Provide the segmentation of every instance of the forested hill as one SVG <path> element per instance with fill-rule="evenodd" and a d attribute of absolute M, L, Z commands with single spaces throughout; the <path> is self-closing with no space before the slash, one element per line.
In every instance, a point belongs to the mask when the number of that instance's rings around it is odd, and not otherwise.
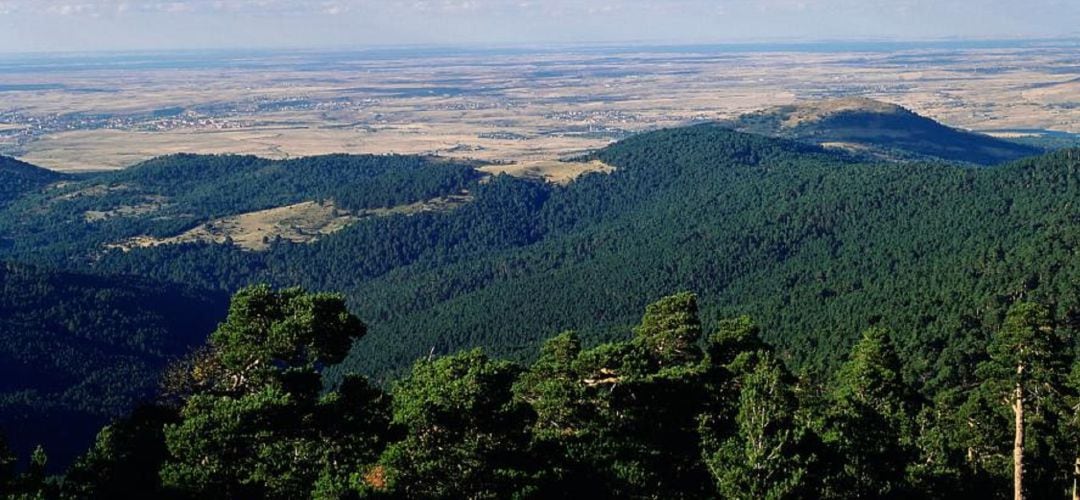
<path fill-rule="evenodd" d="M 738 134 L 709 125 L 640 135 L 601 151 L 597 156 L 618 169 L 613 174 L 587 177 L 566 189 L 552 190 L 542 205 L 520 223 L 522 232 L 543 234 L 533 243 L 487 255 L 474 255 L 452 263 L 414 264 L 352 287 L 355 304 L 374 319 L 371 334 L 358 345 L 346 368 L 377 372 L 423 354 L 433 345 L 439 353 L 468 345 L 492 346 L 499 354 L 529 350 L 533 340 L 576 325 L 594 338 L 616 335 L 648 300 L 683 289 L 697 289 L 711 306 L 705 317 L 750 313 L 764 324 L 769 337 L 798 368 L 833 368 L 854 339 L 852 333 L 874 323 L 891 326 L 914 377 L 929 383 L 950 373 L 967 350 L 983 345 L 982 332 L 970 326 L 986 319 L 992 323 L 1015 297 L 1054 295 L 1060 316 L 1076 315 L 1078 303 L 1080 230 L 1080 152 L 1064 151 L 987 170 L 932 163 L 900 164 L 858 164 L 792 143 Z"/>
<path fill-rule="evenodd" d="M 972 324 L 995 321 L 1014 297 L 1054 295 L 1059 317 L 1075 314 L 1080 263 L 1077 258 L 1078 151 L 1066 150 L 985 170 L 940 162 L 860 163 L 847 154 L 791 141 L 734 132 L 718 126 L 706 125 L 641 134 L 601 150 L 594 156 L 615 168 L 614 173 L 587 175 L 564 187 L 504 177 L 468 183 L 471 201 L 456 209 L 365 219 L 310 244 L 277 243 L 262 252 L 205 243 L 105 252 L 88 266 L 100 272 L 132 274 L 229 290 L 256 281 L 346 292 L 349 302 L 373 327 L 334 376 L 356 370 L 385 379 L 421 355 L 486 345 L 495 355 L 529 356 L 538 340 L 568 327 L 580 328 L 588 341 L 618 337 L 648 300 L 683 289 L 697 289 L 708 306 L 705 318 L 749 312 L 761 321 L 778 350 L 798 369 L 823 370 L 835 366 L 863 326 L 881 324 L 895 328 L 897 345 L 907 360 L 908 376 L 932 385 L 955 369 L 957 360 L 984 340 Z M 13 256 L 36 258 L 15 248 Z"/>
<path fill-rule="evenodd" d="M 984 350 L 987 330 L 999 324 L 1006 308 L 1019 297 L 1047 300 L 1056 319 L 1077 322 L 1079 298 L 1080 150 L 1065 150 L 992 168 L 975 168 L 941 162 L 861 163 L 855 156 L 799 142 L 736 132 L 712 124 L 647 133 L 627 139 L 594 154 L 615 171 L 586 175 L 566 186 L 478 173 L 470 164 L 407 156 L 330 156 L 279 162 L 248 157 L 181 155 L 161 158 L 124 171 L 91 175 L 29 191 L 0 212 L 0 258 L 79 271 L 45 287 L 50 271 L 22 271 L 32 277 L 12 283 L 2 303 L 46 331 L 12 327 L 4 336 L 12 352 L 43 355 L 22 367 L 54 367 L 63 384 L 35 372 L 15 378 L 29 383 L 5 395 L 17 410 L 19 401 L 55 401 L 82 414 L 48 410 L 74 425 L 104 417 L 105 407 L 82 408 L 87 392 L 122 395 L 114 411 L 156 382 L 159 368 L 177 344 L 156 344 L 156 339 L 205 335 L 209 326 L 189 326 L 176 303 L 206 314 L 199 325 L 221 318 L 215 302 L 156 282 L 182 283 L 223 293 L 257 282 L 345 292 L 350 307 L 370 325 L 370 331 L 329 374 L 332 382 L 358 371 L 386 384 L 419 357 L 483 345 L 496 357 L 530 358 L 541 340 L 569 327 L 579 329 L 586 344 L 624 338 L 647 302 L 684 289 L 700 292 L 706 326 L 719 317 L 753 314 L 781 358 L 797 372 L 826 373 L 838 366 L 865 326 L 890 327 L 908 379 L 929 395 L 971 376 L 971 358 Z M 273 239 L 257 251 L 229 241 L 183 241 L 143 248 L 109 246 L 143 234 L 163 239 L 216 224 L 239 224 L 239 215 L 330 199 L 336 204 L 326 215 L 339 220 L 338 211 L 355 214 L 336 230 L 304 240 Z M 417 202 L 456 195 L 457 205 L 415 210 Z M 115 282 L 112 278 L 82 278 L 83 274 L 140 276 L 155 282 Z"/>
<path fill-rule="evenodd" d="M 0 155 L 0 208 L 24 194 L 40 189 L 45 186 L 63 179 L 67 176 L 20 161 L 10 157 Z"/>
<path fill-rule="evenodd" d="M 744 115 L 733 121 L 731 126 L 742 131 L 792 139 L 846 149 L 873 157 L 889 159 L 938 159 L 986 165 L 998 164 L 1037 154 L 1041 151 L 1035 147 L 949 127 L 899 106 L 864 98 L 844 98 L 829 100 L 805 102 L 771 108 Z"/>
<path fill-rule="evenodd" d="M 156 394 L 163 367 L 203 343 L 225 312 L 225 294 L 131 278 L 109 278 L 44 270 L 29 266 L 0 262 L 0 425 L 16 452 L 25 457 L 36 445 L 44 445 L 52 456 L 53 464 L 62 467 L 88 447 L 97 428 Z"/>

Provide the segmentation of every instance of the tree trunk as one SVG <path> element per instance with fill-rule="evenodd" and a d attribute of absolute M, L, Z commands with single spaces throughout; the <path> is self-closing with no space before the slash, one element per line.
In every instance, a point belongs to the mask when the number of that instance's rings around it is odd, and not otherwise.
<path fill-rule="evenodd" d="M 1024 496 L 1023 493 L 1024 425 L 1024 394 L 1022 385 L 1019 380 L 1023 371 L 1023 365 L 1019 364 L 1017 368 L 1018 379 L 1015 389 L 1013 408 L 1015 419 L 1015 430 L 1013 454 L 1014 470 L 1014 500 L 1022 500 Z"/>
<path fill-rule="evenodd" d="M 1074 462 L 1073 480 L 1072 495 L 1073 500 L 1080 500 L 1080 484 L 1078 484 L 1078 480 L 1080 480 L 1080 457 L 1077 457 Z"/>

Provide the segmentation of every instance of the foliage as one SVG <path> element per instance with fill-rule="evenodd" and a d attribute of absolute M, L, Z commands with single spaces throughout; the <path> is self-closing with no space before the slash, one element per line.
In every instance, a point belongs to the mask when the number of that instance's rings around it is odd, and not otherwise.
<path fill-rule="evenodd" d="M 162 487 L 184 496 L 222 498 L 297 498 L 311 495 L 317 489 L 325 494 L 344 488 L 352 468 L 373 459 L 380 448 L 388 419 L 382 395 L 361 381 L 347 381 L 339 391 L 321 397 L 320 366 L 343 359 L 351 340 L 364 335 L 364 324 L 346 311 L 341 297 L 328 294 L 308 294 L 299 289 L 275 291 L 264 285 L 238 291 L 230 305 L 228 317 L 211 336 L 211 353 L 221 370 L 214 373 L 215 378 L 185 399 L 176 423 L 165 424 L 163 437 L 169 456 L 161 468 Z"/>

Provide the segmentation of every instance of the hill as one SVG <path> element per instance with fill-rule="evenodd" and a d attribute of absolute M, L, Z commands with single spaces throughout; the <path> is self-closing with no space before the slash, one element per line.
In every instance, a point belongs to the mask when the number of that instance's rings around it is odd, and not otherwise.
<path fill-rule="evenodd" d="M 41 192 L 29 193 L 0 215 L 0 245 L 37 263 L 65 260 L 92 261 L 108 249 L 151 245 L 187 233 L 196 235 L 174 241 L 234 241 L 248 248 L 263 248 L 278 237 L 305 243 L 345 226 L 347 222 L 385 209 L 452 196 L 459 196 L 484 176 L 472 164 L 418 156 L 359 156 L 333 155 L 278 161 L 249 156 L 173 155 L 144 162 L 124 170 L 81 176 Z M 220 226 L 235 226 L 238 218 L 247 224 L 227 230 Z M 278 224 L 287 219 L 292 225 Z"/>
<path fill-rule="evenodd" d="M 111 278 L 53 271 L 0 261 L 0 427 L 21 457 L 27 455 L 38 443 L 48 448 L 53 466 L 62 467 L 91 443 L 96 430 L 108 421 L 129 411 L 139 402 L 154 397 L 162 368 L 203 341 L 225 312 L 225 295 L 136 278 Z"/>
<path fill-rule="evenodd" d="M 775 107 L 741 116 L 729 125 L 741 131 L 791 139 L 836 148 L 883 159 L 940 159 L 987 165 L 999 164 L 1039 153 L 1040 149 L 976 133 L 951 128 L 899 106 L 865 98 L 845 98 L 832 100 L 815 101 Z"/>
<path fill-rule="evenodd" d="M 0 155 L 0 207 L 4 206 L 23 195 L 42 188 L 52 183 L 68 178 L 68 176 L 29 164 L 10 157 Z"/>
<path fill-rule="evenodd" d="M 643 134 L 618 143 L 590 157 L 614 168 L 611 172 L 587 174 L 564 186 L 502 176 L 477 176 L 471 166 L 410 157 L 320 158 L 318 167 L 302 161 L 270 162 L 242 157 L 171 157 L 64 188 L 68 191 L 24 198 L 0 214 L 0 237 L 12 242 L 0 251 L 6 258 L 100 273 L 134 275 L 226 291 L 257 281 L 343 292 L 373 328 L 335 375 L 357 370 L 386 379 L 423 354 L 483 345 L 500 355 L 527 357 L 538 340 L 567 327 L 579 327 L 592 342 L 616 337 L 648 300 L 684 289 L 696 289 L 710 306 L 705 318 L 749 312 L 761 321 L 784 356 L 799 369 L 822 370 L 834 367 L 861 328 L 876 322 L 893 327 L 913 377 L 929 383 L 953 367 L 938 351 L 960 352 L 981 341 L 967 326 L 972 318 L 992 322 L 1016 295 L 1054 295 L 1060 317 L 1075 313 L 1077 290 L 1076 238 L 1077 152 L 1071 149 L 986 170 L 941 163 L 862 163 L 848 155 L 793 141 L 733 132 L 712 124 Z M 411 201 L 466 189 L 469 200 L 450 210 L 421 211 L 360 218 L 338 231 L 307 242 L 275 241 L 257 253 L 227 242 L 193 241 L 124 250 L 106 245 L 147 232 L 170 238 L 212 220 L 317 198 L 333 189 L 355 194 L 353 209 Z M 103 222 L 86 222 L 85 212 L 129 202 L 109 186 L 132 186 L 131 192 L 172 197 L 168 210 L 184 222 L 162 219 L 162 213 L 125 215 Z M 386 186 L 436 186 L 391 190 L 397 198 L 387 201 Z M 68 196 L 92 188 L 103 196 Z"/>
<path fill-rule="evenodd" d="M 229 245 L 202 242 L 103 252 L 94 261 L 59 261 L 71 266 L 230 290 L 257 281 L 346 292 L 351 307 L 373 326 L 335 377 L 354 369 L 386 379 L 420 355 L 482 345 L 501 355 L 528 357 L 537 340 L 573 325 L 594 341 L 616 337 L 648 300 L 684 289 L 696 289 L 710 306 L 705 318 L 750 313 L 760 320 L 784 356 L 802 370 L 832 369 L 860 329 L 880 322 L 894 328 L 912 377 L 929 383 L 953 369 L 952 358 L 982 341 L 968 326 L 974 320 L 994 322 L 1014 296 L 1053 294 L 1061 317 L 1076 313 L 1077 295 L 1076 231 L 1078 175 L 1077 152 L 1071 149 L 985 170 L 940 162 L 862 163 L 847 155 L 792 141 L 733 132 L 713 124 L 641 134 L 598 152 L 593 158 L 615 168 L 612 172 L 587 174 L 564 187 L 502 176 L 467 185 L 471 201 L 451 210 L 366 218 L 310 243 L 276 242 L 260 253 Z M 33 254 L 16 246 L 9 255 L 25 259 L 48 259 L 50 246 Z M 74 224 L 64 253 L 84 256 Z"/>

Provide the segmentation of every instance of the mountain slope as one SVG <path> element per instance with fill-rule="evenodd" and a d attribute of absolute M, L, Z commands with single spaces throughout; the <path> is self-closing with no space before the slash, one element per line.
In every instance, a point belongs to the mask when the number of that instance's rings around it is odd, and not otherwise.
<path fill-rule="evenodd" d="M 712 308 L 707 316 L 749 313 L 760 319 L 794 366 L 815 370 L 835 367 L 857 332 L 870 323 L 884 323 L 898 330 L 897 342 L 925 382 L 950 369 L 950 358 L 936 354 L 944 346 L 960 351 L 980 342 L 977 333 L 963 330 L 971 317 L 991 320 L 1018 294 L 1056 296 L 1060 315 L 1068 315 L 1077 305 L 1077 169 L 1076 151 L 1063 151 L 989 170 L 937 163 L 858 163 L 851 156 L 798 142 L 735 132 L 713 124 L 641 134 L 598 152 L 594 158 L 616 168 L 611 173 L 586 175 L 564 187 L 502 176 L 468 184 L 472 201 L 454 210 L 368 218 L 310 244 L 277 243 L 260 253 L 208 242 L 101 252 L 99 236 L 78 235 L 98 228 L 73 221 L 49 234 L 70 238 L 54 247 L 15 244 L 5 251 L 12 258 L 228 290 L 257 281 L 347 292 L 351 305 L 372 327 L 339 373 L 354 369 L 386 378 L 433 349 L 442 353 L 482 344 L 497 354 L 528 355 L 536 341 L 564 328 L 578 327 L 592 340 L 619 337 L 648 300 L 685 289 L 698 291 Z M 21 204 L 0 215 L 0 236 L 19 242 L 43 237 L 39 227 L 20 218 L 34 204 Z M 186 191 L 212 193 L 217 177 L 232 171 L 226 156 L 214 175 L 204 175 Z M 228 191 L 197 202 L 235 210 Z M 177 207 L 177 213 L 213 213 L 204 207 Z M 158 183 L 156 169 L 132 172 Z M 416 175 L 442 175 L 436 165 Z M 196 172 L 200 157 L 185 159 Z M 253 187 L 246 200 L 263 196 Z M 327 165 L 326 176 L 340 166 Z"/>
<path fill-rule="evenodd" d="M 17 160 L 13 158 L 0 155 L 0 207 L 4 206 L 21 196 L 68 177 L 67 176 Z"/>
<path fill-rule="evenodd" d="M 979 343 L 978 333 L 963 330 L 971 317 L 991 321 L 1017 294 L 1053 294 L 1064 316 L 1080 303 L 1075 285 L 1080 279 L 1076 253 L 1080 166 L 1074 149 L 988 169 L 933 163 L 857 163 L 851 156 L 796 142 L 734 132 L 714 124 L 642 134 L 597 152 L 596 158 L 616 168 L 612 173 L 587 175 L 564 187 L 502 177 L 474 187 L 472 202 L 454 211 L 366 220 L 309 245 L 282 244 L 258 254 L 220 245 L 201 244 L 110 253 L 94 265 L 103 270 L 229 288 L 256 281 L 347 292 L 352 306 L 372 327 L 338 374 L 351 369 L 386 377 L 431 351 L 448 352 L 479 344 L 500 355 L 528 355 L 538 339 L 574 326 L 594 340 L 620 337 L 645 302 L 686 288 L 699 292 L 713 308 L 706 317 L 747 313 L 759 318 L 793 365 L 814 370 L 834 368 L 859 330 L 879 321 L 898 330 L 897 341 L 920 378 L 927 381 L 950 369 L 951 358 L 935 354 L 944 346 L 961 351 Z"/>
<path fill-rule="evenodd" d="M 811 143 L 842 148 L 883 158 L 896 159 L 936 158 L 987 165 L 1003 163 L 1039 153 L 1039 149 L 980 134 L 954 129 L 895 105 L 864 98 L 846 98 L 837 100 L 817 101 L 776 107 L 741 116 L 731 124 L 737 130 L 771 136 L 788 138 Z"/>
<path fill-rule="evenodd" d="M 124 414 L 140 401 L 153 396 L 160 373 L 166 363 L 202 343 L 225 312 L 225 295 L 133 278 L 110 278 L 50 271 L 28 266 L 0 262 L 0 429 L 23 457 L 38 444 L 44 444 L 50 455 L 50 464 L 62 466 L 88 446 L 98 428 L 110 419 Z"/>
<path fill-rule="evenodd" d="M 925 380 L 947 371 L 950 358 L 936 354 L 944 346 L 956 353 L 979 343 L 978 333 L 963 330 L 968 318 L 992 319 L 1017 295 L 1054 295 L 1062 315 L 1075 314 L 1080 306 L 1080 262 L 1075 257 L 1080 247 L 1080 153 L 1073 149 L 989 170 L 929 164 L 851 164 L 778 142 L 758 141 L 746 152 L 731 154 L 731 146 L 746 138 L 712 127 L 665 131 L 634 137 L 597 154 L 618 170 L 608 178 L 596 177 L 551 196 L 538 217 L 567 216 L 586 202 L 620 209 L 569 230 L 559 231 L 534 244 L 491 256 L 434 267 L 414 265 L 367 282 L 353 291 L 360 311 L 383 311 L 398 303 L 420 308 L 418 312 L 379 319 L 349 362 L 370 373 L 423 354 L 432 345 L 439 351 L 465 345 L 497 346 L 499 353 L 525 353 L 534 338 L 588 323 L 595 339 L 621 335 L 645 301 L 680 290 L 695 290 L 717 307 L 709 314 L 751 314 L 762 322 L 795 365 L 816 370 L 834 367 L 858 331 L 878 321 L 895 329 L 901 347 Z M 422 283 L 442 284 L 426 291 Z"/>

